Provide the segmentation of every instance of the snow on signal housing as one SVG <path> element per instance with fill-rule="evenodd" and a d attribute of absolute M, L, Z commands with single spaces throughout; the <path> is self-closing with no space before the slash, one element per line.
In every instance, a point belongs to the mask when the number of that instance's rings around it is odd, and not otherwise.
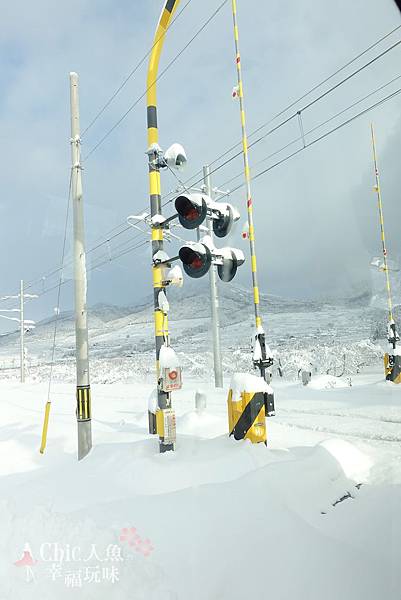
<path fill-rule="evenodd" d="M 245 262 L 245 258 L 244 254 L 241 250 L 234 248 L 228 247 L 226 248 L 222 248 L 218 250 L 222 257 L 222 264 L 218 264 L 217 268 L 218 274 L 220 278 L 223 282 L 230 282 L 235 276 L 239 267 Z"/>

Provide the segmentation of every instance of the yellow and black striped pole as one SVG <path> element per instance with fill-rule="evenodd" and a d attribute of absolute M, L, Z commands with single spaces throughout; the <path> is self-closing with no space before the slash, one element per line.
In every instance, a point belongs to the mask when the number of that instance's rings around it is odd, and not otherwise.
<path fill-rule="evenodd" d="M 147 86 L 147 123 L 148 137 L 150 204 L 151 216 L 160 215 L 162 210 L 161 205 L 160 167 L 158 161 L 159 141 L 157 115 L 157 89 L 156 85 L 160 58 L 167 30 L 180 0 L 166 0 L 156 30 L 148 67 Z M 156 416 L 149 412 L 149 433 L 159 433 L 160 453 L 174 449 L 175 433 L 174 423 L 175 419 L 171 404 L 171 392 L 163 392 L 160 385 L 160 371 L 159 358 L 161 346 L 168 341 L 168 318 L 160 308 L 158 299 L 159 293 L 165 289 L 163 281 L 163 267 L 153 264 L 154 315 L 156 350 L 157 394 L 158 398 Z M 152 226 L 152 258 L 158 252 L 163 250 L 163 228 L 155 222 Z"/>
<path fill-rule="evenodd" d="M 383 206 L 378 165 L 375 135 L 373 124 L 371 124 L 371 133 L 375 174 L 375 185 L 374 189 L 377 195 L 378 206 L 383 259 L 383 269 L 386 279 L 386 284 L 388 308 L 388 341 L 392 346 L 393 354 L 386 353 L 384 358 L 385 364 L 385 371 L 386 379 L 393 381 L 397 383 L 401 383 L 401 357 L 396 355 L 396 348 L 397 336 L 393 312 L 393 307 L 390 278 L 388 263 L 388 256 L 386 244 L 384 224 Z"/>
<path fill-rule="evenodd" d="M 273 362 L 271 357 L 267 356 L 266 349 L 265 333 L 263 328 L 262 319 L 260 311 L 260 304 L 255 241 L 255 234 L 253 214 L 253 203 L 251 187 L 251 178 L 250 171 L 244 100 L 244 89 L 242 80 L 241 57 L 239 47 L 239 33 L 237 17 L 237 5 L 236 0 L 232 0 L 232 10 L 234 30 L 235 48 L 235 55 L 237 70 L 238 84 L 237 93 L 239 101 L 242 133 L 244 171 L 246 186 L 247 216 L 248 220 L 253 292 L 256 333 L 255 343 L 259 345 L 258 352 L 254 352 L 254 366 L 260 369 L 261 377 L 266 378 L 266 370 Z M 266 406 L 266 410 L 268 415 L 274 414 L 274 396 L 269 394 Z"/>
<path fill-rule="evenodd" d="M 385 273 L 386 279 L 387 296 L 388 304 L 389 322 L 393 322 L 393 312 L 391 288 L 387 257 L 387 251 L 386 246 L 384 224 L 383 207 L 381 191 L 377 157 L 376 145 L 373 124 L 371 124 L 371 130 L 375 175 L 375 185 L 374 189 L 377 194 L 379 217 L 381 237 L 383 257 L 383 269 Z"/>

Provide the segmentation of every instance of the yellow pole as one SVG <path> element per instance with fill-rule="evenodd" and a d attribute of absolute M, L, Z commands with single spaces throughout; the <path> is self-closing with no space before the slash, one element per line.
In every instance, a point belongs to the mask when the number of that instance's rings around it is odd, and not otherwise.
<path fill-rule="evenodd" d="M 392 346 L 392 351 L 385 352 L 384 359 L 384 367 L 386 380 L 392 381 L 394 383 L 401 384 L 401 355 L 398 354 L 397 347 L 398 336 L 393 315 L 393 306 L 388 261 L 384 225 L 383 206 L 380 183 L 375 136 L 373 124 L 371 124 L 371 133 L 375 174 L 375 184 L 374 189 L 377 195 L 383 258 L 383 269 L 385 273 L 388 305 L 388 341 Z"/>
<path fill-rule="evenodd" d="M 377 194 L 378 205 L 380 226 L 382 246 L 384 270 L 386 278 L 386 283 L 388 303 L 389 320 L 390 324 L 394 322 L 393 315 L 393 309 L 391 289 L 390 279 L 387 258 L 387 253 L 385 237 L 384 224 L 383 208 L 379 174 L 378 167 L 377 155 L 375 137 L 373 124 L 371 124 L 371 130 L 373 154 L 375 173 L 375 177 L 376 183 L 374 189 Z"/>
<path fill-rule="evenodd" d="M 256 334 L 256 342 L 260 344 L 260 353 L 254 356 L 254 365 L 260 369 L 260 374 L 264 379 L 266 376 L 266 368 L 273 363 L 271 356 L 266 356 L 266 346 L 265 337 L 260 310 L 260 304 L 256 254 L 254 221 L 253 216 L 253 201 L 252 196 L 247 133 L 244 100 L 244 89 L 242 78 L 241 57 L 239 47 L 239 33 L 237 17 L 237 5 L 236 0 L 232 0 L 232 9 L 236 58 L 238 85 L 238 96 L 240 108 L 240 112 L 242 135 L 244 170 L 246 186 L 247 215 L 248 219 L 252 277 Z M 271 415 L 274 411 L 274 400 L 272 396 L 267 407 L 267 413 Z"/>
<path fill-rule="evenodd" d="M 162 213 L 161 202 L 160 168 L 157 161 L 159 148 L 158 143 L 159 138 L 157 116 L 157 78 L 161 53 L 167 31 L 180 0 L 165 0 L 164 5 L 156 30 L 148 67 L 147 86 L 147 119 L 149 166 L 149 181 L 151 217 Z M 174 450 L 175 434 L 175 416 L 172 409 L 171 392 L 165 392 L 161 390 L 159 385 L 160 375 L 159 356 L 162 345 L 168 341 L 168 322 L 167 317 L 160 308 L 158 298 L 160 292 L 166 290 L 163 281 L 163 267 L 153 264 L 154 314 L 156 353 L 157 391 L 158 399 L 156 417 L 149 412 L 149 433 L 158 433 L 160 452 Z M 158 252 L 163 250 L 163 228 L 155 222 L 152 226 L 152 257 Z"/>

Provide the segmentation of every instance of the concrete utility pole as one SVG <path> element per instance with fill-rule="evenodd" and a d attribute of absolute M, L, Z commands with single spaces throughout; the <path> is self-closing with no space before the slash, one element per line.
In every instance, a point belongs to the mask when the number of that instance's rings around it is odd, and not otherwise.
<path fill-rule="evenodd" d="M 212 264 L 209 273 L 210 290 L 211 312 L 213 347 L 214 366 L 215 388 L 223 388 L 223 382 L 222 363 L 220 337 L 219 307 L 216 266 Z M 207 165 L 203 167 L 205 193 L 213 200 L 213 190 L 211 185 L 210 172 L 210 167 Z M 213 240 L 213 220 L 209 217 L 208 220 L 209 235 Z"/>
<path fill-rule="evenodd" d="M 24 340 L 24 283 L 22 279 L 20 282 L 20 379 L 21 383 L 25 383 L 25 363 Z"/>
<path fill-rule="evenodd" d="M 89 372 L 87 312 L 86 297 L 87 288 L 84 226 L 81 155 L 80 146 L 81 141 L 80 136 L 79 102 L 78 87 L 78 75 L 72 71 L 70 75 L 71 125 L 72 191 L 73 207 L 74 259 L 75 324 L 76 344 L 77 405 L 76 413 L 78 429 L 78 460 L 83 459 L 90 451 L 92 447 L 91 416 L 91 398 Z"/>

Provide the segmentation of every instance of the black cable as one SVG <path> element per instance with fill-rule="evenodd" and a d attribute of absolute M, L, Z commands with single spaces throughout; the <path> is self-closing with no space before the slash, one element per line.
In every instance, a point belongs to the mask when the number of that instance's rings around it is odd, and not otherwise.
<path fill-rule="evenodd" d="M 262 171 L 251 177 L 252 181 L 265 174 L 278 166 L 286 162 L 293 157 L 318 142 L 324 139 L 335 132 L 384 103 L 393 98 L 401 93 L 401 87 L 387 96 L 386 96 L 362 111 L 358 113 L 329 131 L 308 143 Z M 99 267 L 107 263 L 111 262 L 128 253 L 147 244 L 149 240 L 145 240 L 144 242 L 127 249 L 119 254 L 93 266 L 89 271 L 90 272 Z M 59 286 L 54 286 L 39 294 L 40 297 Z M 242 183 L 229 192 L 233 193 L 241 188 L 246 184 Z M 309 135 L 309 131 L 304 135 Z M 64 284 L 68 282 L 66 281 L 61 283 Z"/>
<path fill-rule="evenodd" d="M 342 80 L 327 90 L 322 94 L 288 117 L 264 134 L 250 144 L 249 143 L 249 148 L 254 146 L 295 118 L 304 111 L 312 106 L 359 73 L 392 50 L 401 44 L 401 40 L 398 41 L 381 53 L 366 63 Z M 211 175 L 224 167 L 238 157 L 242 155 L 242 150 L 239 151 L 216 168 L 210 171 Z M 274 118 L 260 127 L 251 134 L 252 135 L 264 127 L 278 116 L 277 114 Z M 201 179 L 190 185 L 196 186 L 203 180 Z M 238 142 L 231 150 L 236 148 L 239 144 Z M 282 114 L 287 109 L 285 109 L 278 114 Z M 217 159 L 210 164 L 214 164 L 219 159 Z M 228 151 L 225 155 L 230 152 Z"/>
<path fill-rule="evenodd" d="M 125 119 L 129 114 L 139 103 L 146 95 L 149 90 L 158 82 L 180 57 L 209 24 L 213 20 L 228 1 L 229 0 L 223 0 L 223 1 L 189 41 L 161 72 L 152 84 L 146 88 L 146 89 L 126 111 L 122 116 L 107 132 L 96 144 L 85 157 L 84 160 L 85 162 L 100 146 L 111 134 Z"/>
<path fill-rule="evenodd" d="M 116 260 L 122 256 L 142 247 L 143 246 L 149 243 L 148 240 L 146 240 L 129 248 L 117 255 L 113 257 L 108 258 L 102 262 L 99 263 L 92 266 L 87 272 L 90 273 L 101 266 L 108 263 L 112 262 Z M 38 294 L 39 298 L 48 293 L 58 288 L 58 284 L 51 287 Z M 64 280 L 60 285 L 64 285 L 72 280 Z"/>
<path fill-rule="evenodd" d="M 322 128 L 322 127 L 356 106 L 390 85 L 401 78 L 401 74 L 386 83 L 380 86 L 373 91 L 353 103 L 329 118 L 315 126 L 302 136 L 296 138 L 268 156 L 260 160 L 252 166 L 253 168 L 280 153 L 288 147 L 301 140 L 315 131 Z M 243 175 L 243 171 L 221 184 L 221 187 L 226 186 L 239 177 Z"/>
<path fill-rule="evenodd" d="M 254 180 L 265 174 L 274 168 L 282 164 L 297 154 L 329 136 L 345 126 L 351 123 L 358 118 L 366 114 L 375 108 L 395 97 L 401 93 L 401 87 L 399 89 L 378 101 L 372 105 L 360 112 L 350 118 L 329 131 L 308 143 L 303 147 L 300 148 L 286 157 L 253 176 L 251 179 Z M 242 188 L 245 184 L 244 183 L 231 190 L 232 193 Z M 305 134 L 308 135 L 309 131 Z"/>
<path fill-rule="evenodd" d="M 50 397 L 51 387 L 52 381 L 55 352 L 57 333 L 58 326 L 59 322 L 60 306 L 61 289 L 62 281 L 62 275 L 64 264 L 65 252 L 66 248 L 67 232 L 69 217 L 71 196 L 72 186 L 72 168 L 70 173 L 68 197 L 67 200 L 67 206 L 65 219 L 64 236 L 62 248 L 61 265 L 61 272 L 59 280 L 58 287 L 56 310 L 57 310 L 55 319 L 54 323 L 53 338 L 50 371 L 49 376 L 48 393 L 47 400 L 49 403 Z"/>
<path fill-rule="evenodd" d="M 283 109 L 268 121 L 260 126 L 251 133 L 249 137 L 251 137 L 284 113 L 290 108 L 309 95 L 346 68 L 401 28 L 401 26 L 398 26 L 378 40 L 334 72 L 333 74 L 327 77 L 285 108 Z M 353 76 L 398 45 L 401 41 L 398 42 L 373 59 L 349 76 L 328 90 L 322 95 L 304 107 L 301 111 L 313 104 Z M 272 133 L 298 115 L 298 111 L 249 145 L 250 148 Z M 114 236 L 110 236 L 96 246 L 88 250 L 87 254 L 107 243 L 125 232 L 130 228 L 126 228 Z M 28 283 L 25 289 L 29 289 L 36 282 L 49 277 L 59 272 L 59 269 L 55 269 L 46 275 L 38 278 Z M 237 153 L 216 168 L 211 171 L 212 174 L 217 172 L 243 153 L 242 151 Z M 194 183 L 190 183 L 197 175 L 203 173 L 200 169 L 185 182 L 185 186 L 196 185 L 203 182 L 203 178 L 198 180 Z M 224 153 L 212 161 L 210 165 L 214 164 L 220 160 L 241 144 L 240 141 Z M 122 223 L 111 230 L 109 234 L 119 228 L 124 227 L 125 223 Z M 163 207 L 169 204 L 172 200 L 168 200 L 163 203 Z M 174 192 L 170 192 L 161 199 L 164 200 Z M 220 11 L 225 2 L 216 9 Z M 238 175 L 231 179 L 237 179 Z M 214 13 L 210 19 L 216 14 Z M 203 27 L 207 27 L 205 23 Z"/>
<path fill-rule="evenodd" d="M 250 133 L 248 137 L 250 138 L 286 112 L 319 88 L 367 53 L 401 28 L 401 24 L 383 36 L 378 40 L 372 44 L 330 75 L 325 78 L 319 83 L 314 86 L 308 91 L 292 102 L 266 122 L 258 127 Z M 236 148 L 242 144 L 242 142 L 238 142 L 210 163 L 211 166 L 223 158 Z"/>
<path fill-rule="evenodd" d="M 163 34 L 155 41 L 150 49 L 140 60 L 136 65 L 130 72 L 123 81 L 120 85 L 94 117 L 89 124 L 84 130 L 81 136 L 81 138 L 85 135 L 109 106 L 128 82 L 143 64 L 152 52 L 155 46 L 165 34 L 163 31 Z M 188 6 L 193 0 L 188 0 L 171 22 L 169 26 L 169 31 L 174 24 L 179 18 L 183 13 Z"/>

